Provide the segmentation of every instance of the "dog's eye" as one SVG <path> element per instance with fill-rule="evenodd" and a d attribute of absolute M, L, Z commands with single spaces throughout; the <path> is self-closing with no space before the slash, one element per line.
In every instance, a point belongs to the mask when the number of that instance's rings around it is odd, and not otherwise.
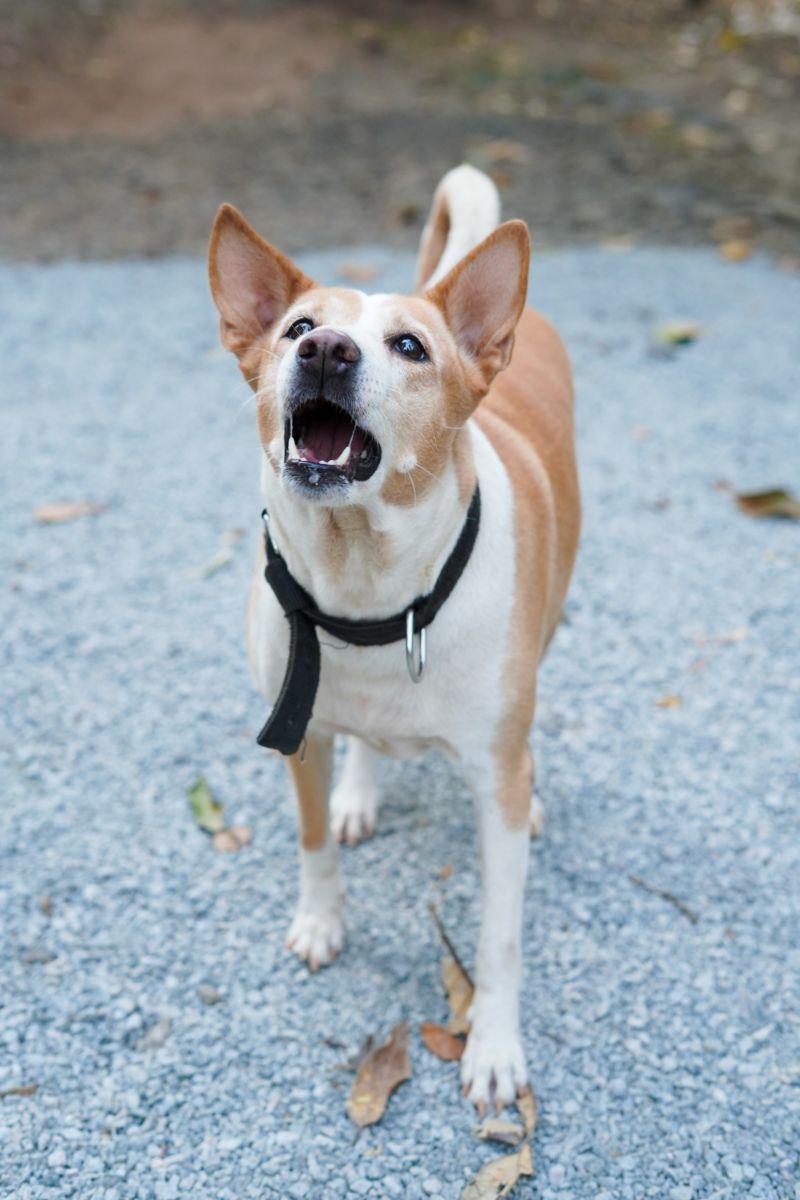
<path fill-rule="evenodd" d="M 392 349 L 404 356 L 415 361 L 423 361 L 428 357 L 425 349 L 419 339 L 407 332 L 396 337 L 392 343 Z"/>
<path fill-rule="evenodd" d="M 284 336 L 292 340 L 296 340 L 314 328 L 314 322 L 308 318 L 302 317 L 294 321 L 287 330 Z"/>

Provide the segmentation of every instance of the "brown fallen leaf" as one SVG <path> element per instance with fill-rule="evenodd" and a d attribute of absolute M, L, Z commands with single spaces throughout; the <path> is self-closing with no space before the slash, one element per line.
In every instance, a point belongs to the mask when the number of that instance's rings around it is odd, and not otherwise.
<path fill-rule="evenodd" d="M 411 1066 L 408 1054 L 408 1026 L 405 1020 L 394 1027 L 385 1042 L 368 1053 L 361 1065 L 347 1101 L 347 1113 L 353 1123 L 360 1127 L 376 1123 L 384 1113 L 389 1097 L 394 1089 L 412 1076 Z"/>
<path fill-rule="evenodd" d="M 420 1027 L 422 1040 L 427 1049 L 443 1061 L 457 1061 L 462 1057 L 465 1046 L 464 1038 L 456 1036 L 443 1026 L 429 1022 L 423 1022 Z"/>
<path fill-rule="evenodd" d="M 731 262 L 738 262 L 743 261 L 749 257 L 752 253 L 753 247 L 751 242 L 745 239 L 730 239 L 725 241 L 720 245 L 719 250 L 722 257 Z"/>
<path fill-rule="evenodd" d="M 355 263 L 343 263 L 338 265 L 338 272 L 340 276 L 352 282 L 369 282 L 376 278 L 378 274 L 378 269 L 375 265 Z"/>
<path fill-rule="evenodd" d="M 53 913 L 52 897 L 48 894 L 44 894 L 39 896 L 37 901 L 40 911 L 48 918 L 52 917 Z"/>
<path fill-rule="evenodd" d="M 536 1127 L 538 1116 L 538 1109 L 536 1099 L 532 1089 L 529 1085 L 518 1095 L 516 1103 L 519 1112 L 523 1119 L 526 1134 L 529 1138 Z"/>
<path fill-rule="evenodd" d="M 219 830 L 213 834 L 212 841 L 213 849 L 219 853 L 231 853 L 239 850 L 252 841 L 252 832 L 249 827 L 242 825 L 236 825 Z"/>
<path fill-rule="evenodd" d="M 512 1121 L 502 1118 L 490 1118 L 485 1120 L 474 1129 L 475 1136 L 482 1140 L 494 1141 L 502 1144 L 517 1147 L 526 1135 L 524 1127 Z"/>
<path fill-rule="evenodd" d="M 525 164 L 530 163 L 531 155 L 529 147 L 523 143 L 505 138 L 498 138 L 481 143 L 476 148 L 476 153 L 483 160 L 492 164 L 501 162 Z"/>
<path fill-rule="evenodd" d="M 676 694 L 668 694 L 663 696 L 655 702 L 656 706 L 662 708 L 669 708 L 681 706 L 683 702 L 682 697 Z"/>
<path fill-rule="evenodd" d="M 75 501 L 71 502 L 58 502 L 37 506 L 34 510 L 34 515 L 37 522 L 41 524 L 51 524 L 64 523 L 85 516 L 97 515 L 107 509 L 109 505 L 87 501 Z"/>
<path fill-rule="evenodd" d="M 446 990 L 451 1011 L 447 1026 L 448 1031 L 453 1035 L 467 1034 L 469 1030 L 468 1012 L 473 1000 L 474 990 L 472 982 L 466 974 L 462 966 L 452 958 L 446 958 L 442 961 L 441 972 L 442 982 Z"/>
<path fill-rule="evenodd" d="M 36 1083 L 19 1085 L 0 1090 L 0 1100 L 14 1096 L 25 1097 L 32 1096 L 38 1091 L 39 1085 Z"/>
<path fill-rule="evenodd" d="M 748 516 L 757 517 L 785 518 L 789 519 L 800 520 L 800 500 L 788 489 L 777 488 L 768 490 L 746 493 L 733 492 L 734 498 L 740 510 Z"/>
<path fill-rule="evenodd" d="M 533 1175 L 533 1160 L 530 1144 L 526 1142 L 519 1150 L 511 1154 L 492 1160 L 483 1166 L 462 1192 L 459 1200 L 497 1200 L 510 1194 L 520 1177 Z"/>

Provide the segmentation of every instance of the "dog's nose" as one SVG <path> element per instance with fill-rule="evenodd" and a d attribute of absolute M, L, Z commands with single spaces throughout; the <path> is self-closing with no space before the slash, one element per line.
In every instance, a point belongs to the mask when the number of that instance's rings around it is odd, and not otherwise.
<path fill-rule="evenodd" d="M 361 356 L 359 348 L 349 336 L 336 330 L 321 329 L 312 331 L 305 335 L 297 346 L 297 353 L 301 366 L 311 371 L 340 376 L 345 374 L 359 361 Z"/>

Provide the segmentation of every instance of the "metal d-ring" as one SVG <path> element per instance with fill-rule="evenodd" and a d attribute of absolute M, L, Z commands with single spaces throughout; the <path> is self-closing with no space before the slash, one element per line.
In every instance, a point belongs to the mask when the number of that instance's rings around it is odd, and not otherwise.
<path fill-rule="evenodd" d="M 417 656 L 414 651 L 415 627 L 415 615 L 413 607 L 408 609 L 406 616 L 406 636 L 405 640 L 406 662 L 411 680 L 416 683 L 420 681 L 426 664 L 426 627 L 421 629 L 417 632 L 419 647 Z"/>

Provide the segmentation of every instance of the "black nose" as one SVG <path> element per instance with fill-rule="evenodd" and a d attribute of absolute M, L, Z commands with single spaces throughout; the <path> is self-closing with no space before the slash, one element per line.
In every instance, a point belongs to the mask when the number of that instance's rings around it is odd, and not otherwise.
<path fill-rule="evenodd" d="M 361 359 L 360 350 L 352 339 L 345 334 L 334 330 L 321 329 L 308 332 L 297 345 L 297 353 L 301 366 L 308 370 L 329 376 L 343 376 Z"/>

